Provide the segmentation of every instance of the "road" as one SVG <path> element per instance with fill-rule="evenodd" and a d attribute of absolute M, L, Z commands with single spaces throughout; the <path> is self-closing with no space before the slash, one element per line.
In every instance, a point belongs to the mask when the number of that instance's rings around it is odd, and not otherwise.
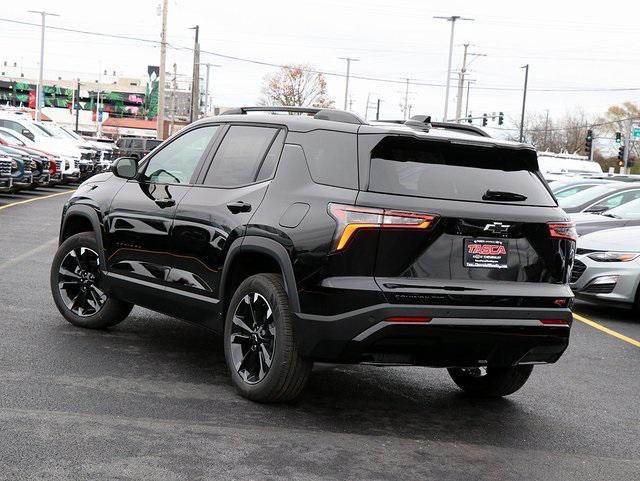
<path fill-rule="evenodd" d="M 68 196 L 43 197 L 62 190 L 49 189 L 43 193 L 0 197 L 0 479 L 95 479 L 176 480 L 198 479 L 315 480 L 465 480 L 632 480 L 640 478 L 640 348 L 580 322 L 574 322 L 570 349 L 556 365 L 536 367 L 527 385 L 515 395 L 499 400 L 471 400 L 460 394 L 443 370 L 416 368 L 379 368 L 367 366 L 316 366 L 303 398 L 290 405 L 258 405 L 242 399 L 233 391 L 226 373 L 220 339 L 197 327 L 137 307 L 121 325 L 104 332 L 73 328 L 58 313 L 49 294 L 49 266 L 55 251 L 61 209 Z M 640 321 L 624 311 L 577 305 L 577 312 L 633 339 L 640 340 Z M 38 197 L 37 201 L 15 205 L 8 204 Z"/>

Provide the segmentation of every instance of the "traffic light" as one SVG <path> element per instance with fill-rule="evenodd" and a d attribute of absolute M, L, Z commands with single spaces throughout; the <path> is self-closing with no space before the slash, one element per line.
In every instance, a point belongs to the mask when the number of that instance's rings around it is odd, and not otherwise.
<path fill-rule="evenodd" d="M 473 120 L 471 115 L 469 115 L 467 119 L 467 122 L 470 124 L 474 123 L 473 122 Z"/>
<path fill-rule="evenodd" d="M 623 145 L 622 144 L 619 148 L 618 154 L 618 158 L 621 162 L 622 160 L 622 164 L 619 162 L 619 166 L 620 165 L 624 165 L 624 154 L 625 146 Z"/>
<path fill-rule="evenodd" d="M 504 114 L 503 112 L 499 112 L 498 121 L 498 125 L 503 125 L 504 121 Z"/>
<path fill-rule="evenodd" d="M 586 155 L 590 157 L 592 148 L 593 140 L 593 133 L 591 129 L 588 129 L 585 144 L 585 151 Z"/>
<path fill-rule="evenodd" d="M 488 122 L 487 114 L 485 113 L 483 114 L 482 125 L 483 127 L 487 126 Z"/>
<path fill-rule="evenodd" d="M 617 143 L 621 143 L 621 132 L 616 132 L 615 135 L 615 142 Z"/>

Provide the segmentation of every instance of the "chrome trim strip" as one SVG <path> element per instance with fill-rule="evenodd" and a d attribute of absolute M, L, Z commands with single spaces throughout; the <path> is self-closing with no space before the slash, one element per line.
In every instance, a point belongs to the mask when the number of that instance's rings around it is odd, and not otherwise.
<path fill-rule="evenodd" d="M 136 283 L 143 286 L 169 292 L 175 294 L 213 304 L 217 304 L 220 300 L 197 294 L 166 286 L 159 285 L 152 282 L 142 280 L 111 272 L 103 272 L 104 275 L 128 282 Z"/>

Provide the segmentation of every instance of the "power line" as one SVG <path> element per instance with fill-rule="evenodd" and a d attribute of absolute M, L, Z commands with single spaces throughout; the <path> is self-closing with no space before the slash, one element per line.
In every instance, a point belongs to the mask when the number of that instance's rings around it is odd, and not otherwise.
<path fill-rule="evenodd" d="M 562 93 L 612 92 L 625 92 L 640 91 L 640 87 L 615 87 L 611 88 L 528 88 L 529 92 Z M 161 41 L 153 40 L 123 35 L 52 26 L 46 25 L 48 29 L 108 38 L 115 38 L 145 43 L 160 47 Z M 264 66 L 279 68 L 289 67 L 290 65 L 271 62 L 235 56 L 213 51 L 201 50 L 200 52 L 206 54 L 230 60 Z M 361 75 L 350 75 L 350 78 L 383 83 L 398 84 L 404 85 L 406 81 L 399 79 L 392 79 Z M 522 87 L 487 86 L 475 85 L 474 90 L 513 92 L 520 92 Z M 427 87 L 445 88 L 447 84 L 422 80 L 414 80 L 411 85 Z M 315 69 L 303 68 L 302 70 L 310 73 L 321 74 L 334 77 L 346 78 L 346 74 Z M 36 27 L 40 27 L 39 24 L 0 17 L 0 21 Z M 183 50 L 193 52 L 194 48 L 185 46 L 175 45 L 167 42 L 167 46 L 175 50 Z"/>

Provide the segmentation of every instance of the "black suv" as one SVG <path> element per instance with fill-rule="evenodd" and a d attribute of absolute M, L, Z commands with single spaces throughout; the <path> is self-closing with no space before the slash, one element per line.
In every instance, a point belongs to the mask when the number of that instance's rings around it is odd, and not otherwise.
<path fill-rule="evenodd" d="M 112 173 L 99 174 L 83 184 L 63 209 L 59 248 L 50 271 L 53 297 L 62 315 L 75 326 L 103 329 L 123 321 L 135 304 L 201 324 L 223 335 L 226 359 L 233 384 L 249 399 L 267 402 L 290 400 L 302 391 L 314 361 L 446 367 L 456 384 L 473 395 L 500 396 L 512 393 L 525 384 L 534 364 L 556 362 L 568 345 L 573 294 L 567 284 L 575 250 L 575 231 L 539 173 L 535 151 L 530 146 L 497 140 L 471 126 L 431 123 L 428 117 L 415 118 L 404 124 L 369 124 L 347 112 L 306 108 L 255 108 L 240 109 L 196 122 L 168 140 L 140 162 L 125 157 L 115 162 Z"/>

